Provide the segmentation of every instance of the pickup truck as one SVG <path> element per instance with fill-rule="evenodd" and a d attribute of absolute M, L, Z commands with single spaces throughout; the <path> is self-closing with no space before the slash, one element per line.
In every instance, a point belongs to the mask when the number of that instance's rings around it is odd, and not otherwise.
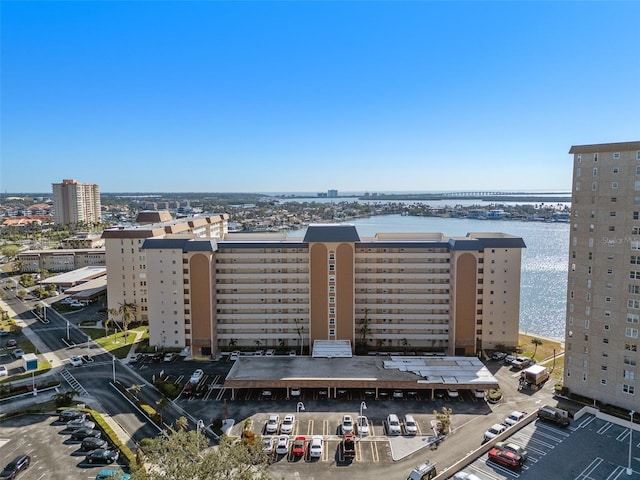
<path fill-rule="evenodd" d="M 343 435 L 342 444 L 343 454 L 345 458 L 354 458 L 356 454 L 355 439 L 355 435 L 350 432 Z"/>

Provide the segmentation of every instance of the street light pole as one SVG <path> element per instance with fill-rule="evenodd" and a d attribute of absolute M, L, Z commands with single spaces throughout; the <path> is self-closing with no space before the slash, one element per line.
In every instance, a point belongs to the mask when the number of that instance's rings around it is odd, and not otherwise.
<path fill-rule="evenodd" d="M 305 410 L 305 406 L 304 406 L 303 402 L 298 402 L 296 408 L 296 413 L 298 413 Z"/>
<path fill-rule="evenodd" d="M 360 415 L 358 416 L 362 417 L 363 415 L 363 410 L 367 409 L 367 406 L 365 402 L 363 400 L 360 405 Z M 361 437 L 360 423 L 358 423 L 358 436 Z M 356 422 L 359 422 L 359 418 L 358 421 Z"/>
<path fill-rule="evenodd" d="M 67 320 L 66 323 L 67 328 L 66 329 L 66 337 L 68 341 L 70 338 L 70 334 L 69 330 L 70 326 L 69 320 Z"/>
<path fill-rule="evenodd" d="M 113 354 L 112 356 L 112 361 L 113 379 L 113 383 L 117 382 L 116 381 L 116 375 L 115 364 L 116 358 Z"/>
<path fill-rule="evenodd" d="M 632 455 L 632 450 L 633 440 L 632 442 L 633 434 L 633 418 L 635 411 L 631 410 L 633 411 L 630 411 L 630 431 L 629 436 L 630 438 L 629 443 L 628 466 L 626 470 L 626 474 L 628 475 L 632 475 L 633 474 L 633 470 L 631 465 Z"/>

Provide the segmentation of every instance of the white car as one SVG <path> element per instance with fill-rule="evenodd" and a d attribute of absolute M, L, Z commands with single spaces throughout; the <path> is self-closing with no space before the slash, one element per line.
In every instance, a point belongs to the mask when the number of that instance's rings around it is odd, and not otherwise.
<path fill-rule="evenodd" d="M 20 349 L 17 349 L 13 351 L 12 354 L 15 358 L 22 358 L 25 354 L 24 350 Z"/>
<path fill-rule="evenodd" d="M 236 350 L 236 351 L 231 352 L 229 359 L 231 361 L 235 361 L 239 359 L 241 354 L 241 352 Z"/>
<path fill-rule="evenodd" d="M 343 415 L 341 423 L 341 429 L 343 434 L 348 433 L 353 433 L 354 427 L 353 419 L 351 415 Z"/>
<path fill-rule="evenodd" d="M 301 389 L 298 387 L 292 387 L 290 391 L 290 396 L 293 397 L 297 397 L 301 396 Z"/>
<path fill-rule="evenodd" d="M 404 417 L 405 434 L 410 435 L 416 435 L 418 431 L 417 424 L 413 416 L 408 414 Z"/>
<path fill-rule="evenodd" d="M 274 448 L 275 446 L 276 440 L 274 437 L 266 436 L 262 438 L 263 444 L 263 449 L 264 453 L 270 454 L 274 452 Z"/>
<path fill-rule="evenodd" d="M 282 435 L 278 437 L 277 441 L 277 445 L 275 450 L 276 454 L 281 455 L 285 455 L 288 453 L 289 443 L 289 437 L 286 435 Z"/>
<path fill-rule="evenodd" d="M 293 430 L 295 420 L 295 416 L 291 414 L 289 414 L 284 416 L 281 426 L 280 431 L 283 434 L 291 434 Z"/>
<path fill-rule="evenodd" d="M 387 418 L 387 435 L 401 435 L 402 432 L 400 422 L 398 416 L 394 414 L 390 414 Z"/>
<path fill-rule="evenodd" d="M 502 433 L 506 430 L 506 426 L 501 424 L 493 424 L 484 434 L 484 441 L 488 441 L 494 438 Z"/>
<path fill-rule="evenodd" d="M 481 480 L 479 477 L 472 473 L 468 473 L 463 471 L 459 472 L 454 475 L 453 480 Z"/>
<path fill-rule="evenodd" d="M 356 425 L 357 423 L 357 433 L 361 436 L 365 436 L 369 435 L 369 425 L 368 418 L 365 416 L 359 416 L 358 415 Z"/>
<path fill-rule="evenodd" d="M 506 424 L 510 426 L 512 426 L 519 422 L 521 420 L 526 416 L 526 412 L 516 411 L 512 411 L 506 418 L 504 422 Z"/>
<path fill-rule="evenodd" d="M 447 389 L 447 394 L 449 397 L 450 398 L 457 398 L 459 397 L 459 393 L 457 389 Z"/>
<path fill-rule="evenodd" d="M 322 456 L 323 442 L 322 436 L 314 435 L 311 439 L 309 446 L 309 453 L 310 457 L 318 458 Z"/>
<path fill-rule="evenodd" d="M 0 365 L 0 377 L 7 376 L 8 376 L 8 371 L 5 365 Z"/>
<path fill-rule="evenodd" d="M 484 399 L 486 395 L 486 394 L 485 390 L 477 390 L 477 389 L 473 391 L 475 398 L 482 399 Z"/>
<path fill-rule="evenodd" d="M 271 415 L 268 420 L 266 426 L 266 433 L 277 433 L 279 422 L 279 415 Z"/>
<path fill-rule="evenodd" d="M 194 384 L 198 384 L 202 379 L 204 375 L 204 373 L 202 369 L 198 369 L 193 372 L 193 373 L 190 378 L 190 383 Z"/>
<path fill-rule="evenodd" d="M 72 366 L 76 367 L 78 366 L 82 366 L 83 362 L 80 356 L 74 355 L 69 358 L 69 362 Z"/>

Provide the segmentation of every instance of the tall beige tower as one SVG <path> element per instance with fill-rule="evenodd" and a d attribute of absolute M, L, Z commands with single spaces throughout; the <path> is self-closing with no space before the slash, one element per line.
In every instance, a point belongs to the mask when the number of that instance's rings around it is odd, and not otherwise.
<path fill-rule="evenodd" d="M 101 221 L 101 204 L 99 188 L 97 184 L 80 183 L 72 179 L 66 179 L 59 183 L 52 184 L 54 200 L 54 219 L 56 224 L 96 223 Z"/>
<path fill-rule="evenodd" d="M 573 146 L 570 150 L 574 160 L 573 171 L 572 208 L 567 296 L 566 346 L 564 384 L 571 392 L 592 400 L 637 410 L 640 394 L 637 372 L 640 313 L 640 142 L 616 143 Z"/>

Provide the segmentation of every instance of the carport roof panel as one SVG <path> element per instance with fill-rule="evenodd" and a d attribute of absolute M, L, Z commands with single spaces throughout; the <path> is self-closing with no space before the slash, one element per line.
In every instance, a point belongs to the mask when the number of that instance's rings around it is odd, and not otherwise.
<path fill-rule="evenodd" d="M 343 381 L 346 388 L 349 382 L 372 381 L 412 383 L 416 385 L 433 384 L 437 386 L 472 384 L 498 385 L 498 381 L 490 373 L 483 363 L 476 359 L 470 363 L 466 357 L 453 375 L 451 370 L 445 376 L 426 365 L 433 357 L 409 357 L 414 360 L 423 359 L 423 367 L 405 371 L 403 362 L 398 362 L 397 368 L 389 368 L 381 357 L 357 356 L 350 358 L 323 358 L 278 356 L 268 357 L 251 357 L 241 356 L 230 370 L 225 382 L 228 386 L 242 388 L 244 383 L 248 387 L 286 384 L 290 386 L 307 381 Z M 439 357 L 444 364 L 463 357 Z"/>

